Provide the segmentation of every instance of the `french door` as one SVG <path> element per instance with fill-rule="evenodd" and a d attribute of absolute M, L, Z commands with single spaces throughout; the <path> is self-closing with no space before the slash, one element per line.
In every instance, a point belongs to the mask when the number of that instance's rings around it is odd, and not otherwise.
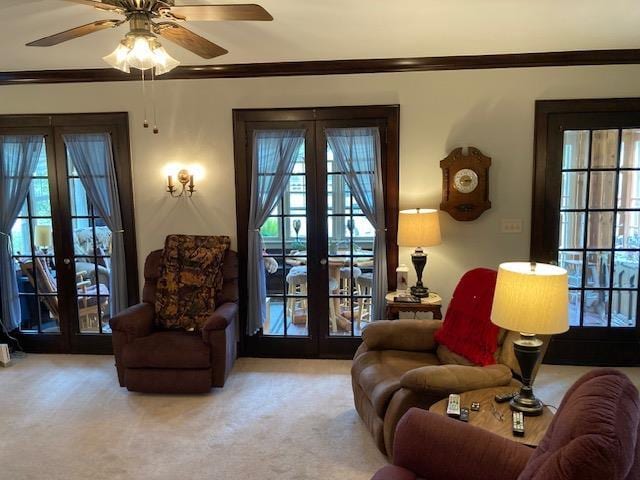
<path fill-rule="evenodd" d="M 536 158 L 536 179 L 534 191 L 534 217 L 532 233 L 532 259 L 557 263 L 569 272 L 569 332 L 553 338 L 546 358 L 547 362 L 613 365 L 640 365 L 640 326 L 638 322 L 640 259 L 640 101 L 629 100 L 551 101 L 537 103 Z"/>
<path fill-rule="evenodd" d="M 375 230 L 356 201 L 327 141 L 325 130 L 329 128 L 372 128 L 378 131 L 381 141 L 387 235 L 387 273 L 390 289 L 394 287 L 397 258 L 395 235 L 398 196 L 397 139 L 398 107 L 338 107 L 334 108 L 283 110 L 234 110 L 239 253 L 246 259 L 248 207 L 251 189 L 251 167 L 254 131 L 304 129 L 305 139 L 296 155 L 293 172 L 279 200 L 261 229 L 267 290 L 265 323 L 257 335 L 244 335 L 241 352 L 246 355 L 310 357 L 350 357 L 359 344 L 362 327 L 374 319 L 372 305 Z M 241 300 L 242 318 L 246 318 L 246 288 L 245 295 Z M 241 273 L 241 279 L 246 283 L 246 271 Z"/>
<path fill-rule="evenodd" d="M 20 306 L 16 337 L 25 351 L 59 353 L 111 353 L 111 342 L 109 320 L 112 313 L 113 293 L 111 289 L 113 235 L 124 235 L 128 282 L 126 304 L 136 303 L 138 290 L 128 137 L 127 114 L 78 114 L 68 115 L 0 116 L 0 135 L 31 135 L 40 137 L 43 145 L 23 204 L 10 232 L 13 269 L 17 283 Z M 122 208 L 123 231 L 113 232 L 94 205 L 63 136 L 70 134 L 105 134 L 111 148 L 117 176 Z M 102 157 L 96 161 L 108 161 Z"/>

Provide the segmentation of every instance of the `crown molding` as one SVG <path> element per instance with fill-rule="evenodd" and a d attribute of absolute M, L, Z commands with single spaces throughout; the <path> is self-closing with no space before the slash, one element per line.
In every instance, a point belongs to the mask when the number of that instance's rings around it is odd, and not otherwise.
<path fill-rule="evenodd" d="M 334 75 L 353 74 L 411 72 L 450 70 L 513 68 L 604 65 L 640 64 L 640 49 L 616 49 L 612 50 L 593 50 L 481 55 L 372 59 L 332 60 L 210 65 L 180 66 L 157 79 L 161 80 L 231 78 Z M 139 79 L 138 75 L 127 74 L 111 68 L 99 69 L 72 69 L 0 72 L 0 85 L 13 85 L 91 82 L 134 81 Z"/>

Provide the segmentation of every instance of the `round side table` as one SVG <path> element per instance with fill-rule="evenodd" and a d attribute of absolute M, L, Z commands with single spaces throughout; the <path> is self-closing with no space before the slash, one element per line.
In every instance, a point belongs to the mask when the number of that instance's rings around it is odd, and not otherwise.
<path fill-rule="evenodd" d="M 545 406 L 540 416 L 524 416 L 525 433 L 524 437 L 517 437 L 512 434 L 512 412 L 508 402 L 502 403 L 497 403 L 493 400 L 496 394 L 508 393 L 520 389 L 515 386 L 504 386 L 506 387 L 488 388 L 461 393 L 461 407 L 470 408 L 472 402 L 480 402 L 480 411 L 470 411 L 469 424 L 486 430 L 513 441 L 536 447 L 542 439 L 553 418 L 553 414 L 549 408 Z M 430 406 L 429 411 L 442 415 L 446 415 L 448 397 Z"/>
<path fill-rule="evenodd" d="M 387 293 L 385 298 L 386 302 L 386 319 L 393 320 L 399 318 L 400 312 L 412 312 L 415 317 L 418 312 L 431 312 L 433 316 L 433 319 L 442 319 L 441 306 L 442 299 L 437 293 L 430 292 L 428 297 L 423 298 L 420 303 L 395 302 L 393 298 L 406 292 L 398 292 L 396 291 Z"/>

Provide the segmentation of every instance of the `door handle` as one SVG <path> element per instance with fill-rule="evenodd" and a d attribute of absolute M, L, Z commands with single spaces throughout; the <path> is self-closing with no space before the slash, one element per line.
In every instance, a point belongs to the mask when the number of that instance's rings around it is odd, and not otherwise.
<path fill-rule="evenodd" d="M 65 265 L 69 265 L 71 262 L 72 261 L 68 258 L 64 258 L 63 261 L 63 262 Z"/>
<path fill-rule="evenodd" d="M 320 264 L 323 266 L 325 266 L 327 263 L 327 259 L 324 258 L 320 260 Z"/>

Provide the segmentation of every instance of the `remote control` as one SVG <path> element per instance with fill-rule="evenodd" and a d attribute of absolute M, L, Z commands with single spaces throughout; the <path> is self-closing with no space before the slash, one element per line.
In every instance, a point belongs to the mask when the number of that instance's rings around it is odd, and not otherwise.
<path fill-rule="evenodd" d="M 495 395 L 494 399 L 496 403 L 503 403 L 508 401 L 515 397 L 515 396 L 520 392 L 517 391 L 513 392 L 502 394 Z"/>
<path fill-rule="evenodd" d="M 523 437 L 525 433 L 524 426 L 524 417 L 523 413 L 515 410 L 512 414 L 512 431 L 514 436 Z"/>
<path fill-rule="evenodd" d="M 456 394 L 450 394 L 448 400 L 447 410 L 446 412 L 448 416 L 458 418 L 461 412 L 460 399 L 460 395 Z"/>
<path fill-rule="evenodd" d="M 460 420 L 464 422 L 468 422 L 469 418 L 469 409 L 465 408 L 461 408 L 460 413 L 459 420 Z"/>
<path fill-rule="evenodd" d="M 421 299 L 413 296 L 409 296 L 403 295 L 405 296 L 395 296 L 394 298 L 394 302 L 401 303 L 421 303 Z"/>
<path fill-rule="evenodd" d="M 472 402 L 470 408 L 471 411 L 480 411 L 480 403 L 478 402 Z"/>

